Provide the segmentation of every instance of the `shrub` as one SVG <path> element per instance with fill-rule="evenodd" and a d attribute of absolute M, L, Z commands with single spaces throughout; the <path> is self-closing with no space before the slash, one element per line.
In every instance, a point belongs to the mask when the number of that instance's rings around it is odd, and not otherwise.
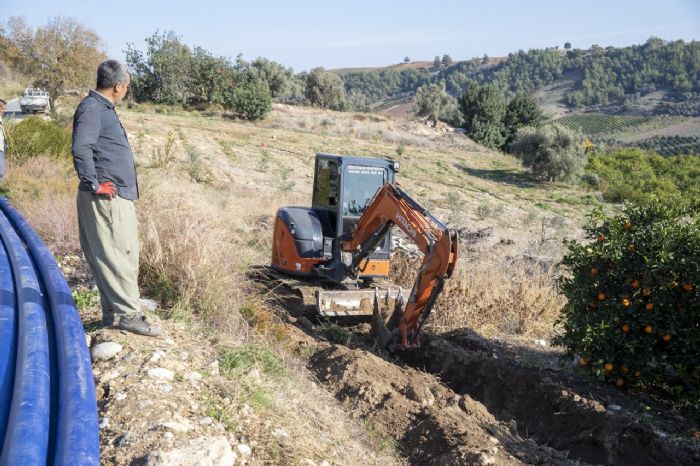
<path fill-rule="evenodd" d="M 71 154 L 71 135 L 67 129 L 62 128 L 51 122 L 45 121 L 38 117 L 30 117 L 19 122 L 6 125 L 6 131 L 9 145 L 7 156 L 9 160 L 20 164 L 33 157 L 40 156 L 48 156 L 54 158 L 69 158 Z"/>
<path fill-rule="evenodd" d="M 600 185 L 600 181 L 599 176 L 595 173 L 586 173 L 581 177 L 581 181 L 587 185 L 588 186 L 594 188 L 598 188 Z"/>
<path fill-rule="evenodd" d="M 580 356 L 579 365 L 600 380 L 623 385 L 636 385 L 657 389 L 688 399 L 694 397 L 697 406 L 700 393 L 700 232 L 700 212 L 689 207 L 665 206 L 656 201 L 644 206 L 627 205 L 623 213 L 611 218 L 604 216 L 600 210 L 594 211 L 586 230 L 588 242 L 567 241 L 568 252 L 562 261 L 570 273 L 560 280 L 561 290 L 569 301 L 562 310 L 559 322 L 563 325 L 564 333 L 555 338 L 555 343 L 566 347 L 568 354 Z"/>
<path fill-rule="evenodd" d="M 581 174 L 586 163 L 586 158 L 576 133 L 559 125 L 551 125 L 540 128 L 525 128 L 519 131 L 516 139 L 511 148 L 513 154 L 520 158 L 524 166 L 530 168 L 535 175 L 542 177 L 551 181 L 557 181 L 561 180 L 568 181 L 575 179 Z"/>
<path fill-rule="evenodd" d="M 637 203 L 645 203 L 653 199 L 657 199 L 666 204 L 687 204 L 700 199 L 700 158 L 693 156 L 676 156 L 666 157 L 634 148 L 623 148 L 604 155 L 596 155 L 589 158 L 587 169 L 600 177 L 603 195 L 606 200 L 614 202 L 630 201 Z"/>
<path fill-rule="evenodd" d="M 252 121 L 256 121 L 263 120 L 270 111 L 272 101 L 269 88 L 265 82 L 252 82 L 236 87 L 228 98 L 226 107 L 242 118 Z"/>

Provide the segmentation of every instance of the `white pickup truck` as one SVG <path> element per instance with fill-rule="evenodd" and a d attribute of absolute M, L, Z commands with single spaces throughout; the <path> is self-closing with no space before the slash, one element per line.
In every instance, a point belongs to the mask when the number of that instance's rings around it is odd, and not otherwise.
<path fill-rule="evenodd" d="M 33 88 L 27 88 L 19 101 L 20 107 L 22 113 L 27 113 L 42 112 L 49 113 L 51 108 L 50 106 L 49 95 L 47 91 Z"/>

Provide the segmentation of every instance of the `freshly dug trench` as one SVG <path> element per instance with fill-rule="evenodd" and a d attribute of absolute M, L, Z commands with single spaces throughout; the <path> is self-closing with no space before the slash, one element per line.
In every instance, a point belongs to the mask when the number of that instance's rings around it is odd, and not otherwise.
<path fill-rule="evenodd" d="M 321 345 L 310 360 L 309 367 L 343 404 L 352 415 L 362 418 L 384 434 L 395 439 L 411 464 L 430 465 L 478 465 L 487 464 L 510 465 L 527 463 L 534 464 L 565 465 L 581 464 L 567 460 L 565 454 L 523 439 L 510 431 L 514 428 L 498 422 L 481 403 L 476 402 L 468 396 L 459 396 L 432 376 L 410 368 L 398 366 L 362 349 L 351 349 L 341 346 Z"/>
<path fill-rule="evenodd" d="M 570 388 L 552 380 L 553 374 L 536 368 L 520 366 L 507 358 L 494 358 L 492 354 L 481 349 L 466 349 L 452 344 L 441 338 L 425 335 L 421 350 L 402 353 L 402 361 L 436 375 L 455 392 L 478 400 L 501 422 L 515 421 L 519 434 L 561 451 L 569 451 L 569 458 L 596 464 L 633 465 L 683 465 L 700 464 L 700 456 L 697 450 L 686 444 L 661 438 L 650 427 L 623 413 L 608 412 L 601 403 L 572 392 Z"/>

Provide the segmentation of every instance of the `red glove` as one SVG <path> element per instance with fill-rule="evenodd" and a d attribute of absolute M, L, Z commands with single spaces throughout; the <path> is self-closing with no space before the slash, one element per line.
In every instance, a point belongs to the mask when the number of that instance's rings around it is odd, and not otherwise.
<path fill-rule="evenodd" d="M 97 190 L 92 193 L 95 195 L 104 195 L 108 196 L 110 200 L 117 196 L 117 191 L 116 187 L 112 181 L 105 181 L 100 184 Z"/>

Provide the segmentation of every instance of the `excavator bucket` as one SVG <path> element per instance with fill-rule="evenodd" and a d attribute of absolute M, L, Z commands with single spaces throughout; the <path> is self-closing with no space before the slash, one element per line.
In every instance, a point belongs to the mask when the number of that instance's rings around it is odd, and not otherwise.
<path fill-rule="evenodd" d="M 316 300 L 318 313 L 325 317 L 340 317 L 373 316 L 375 307 L 378 307 L 380 312 L 390 313 L 394 311 L 398 297 L 404 303 L 408 301 L 410 290 L 402 291 L 401 288 L 395 288 L 388 287 L 363 290 L 339 291 L 317 291 Z"/>
<path fill-rule="evenodd" d="M 381 298 L 375 293 L 371 328 L 373 336 L 381 348 L 387 349 L 391 350 L 400 338 L 398 326 L 404 311 L 404 306 L 409 294 L 402 292 L 400 288 L 393 301 L 393 309 L 389 304 L 389 299 L 385 298 L 383 304 Z"/>

